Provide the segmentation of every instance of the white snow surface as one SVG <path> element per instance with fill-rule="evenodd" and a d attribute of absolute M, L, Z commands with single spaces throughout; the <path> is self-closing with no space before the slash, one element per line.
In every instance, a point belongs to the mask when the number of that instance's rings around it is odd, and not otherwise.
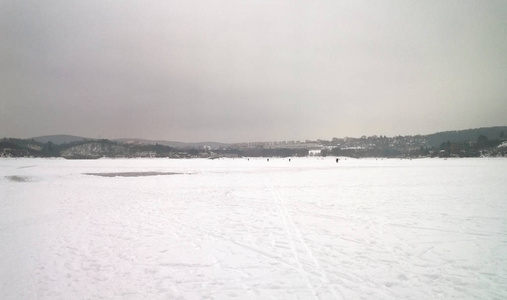
<path fill-rule="evenodd" d="M 97 160 L 23 159 L 1 158 L 0 163 L 0 299 L 281 299 L 507 299 L 507 159 L 361 159 L 341 158 L 338 164 L 333 158 L 254 159 L 101 159 Z M 123 172 L 183 173 L 183 174 L 134 177 L 104 177 L 88 175 L 83 173 L 119 173 Z"/>

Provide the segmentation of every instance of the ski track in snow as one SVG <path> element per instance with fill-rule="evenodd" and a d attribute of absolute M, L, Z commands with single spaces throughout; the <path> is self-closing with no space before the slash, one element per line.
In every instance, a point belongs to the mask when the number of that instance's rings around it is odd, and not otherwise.
<path fill-rule="evenodd" d="M 264 299 L 507 299 L 507 159 L 481 159 L 359 160 L 342 158 L 337 165 L 332 158 L 265 159 L 176 160 L 166 159 L 110 159 L 90 160 L 26 159 L 0 159 L 0 299 Z M 90 176 L 85 173 L 132 174 L 132 178 Z M 133 177 L 135 174 L 160 174 L 156 176 Z"/>
<path fill-rule="evenodd" d="M 334 287 L 329 281 L 326 274 L 322 270 L 318 261 L 314 256 L 288 212 L 283 201 L 271 183 L 272 179 L 270 179 L 267 183 L 275 199 L 275 203 L 280 213 L 280 216 L 283 221 L 292 252 L 297 263 L 299 270 L 313 294 L 316 298 L 323 297 L 330 297 L 321 289 L 328 289 L 328 290 L 333 298 L 338 298 L 337 294 Z M 319 287 L 317 289 L 309 277 L 310 274 L 317 274 L 320 279 Z"/>

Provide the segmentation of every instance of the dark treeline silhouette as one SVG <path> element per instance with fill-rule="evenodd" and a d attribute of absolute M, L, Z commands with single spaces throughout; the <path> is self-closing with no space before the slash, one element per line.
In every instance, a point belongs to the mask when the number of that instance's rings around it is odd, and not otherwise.
<path fill-rule="evenodd" d="M 153 144 L 147 144 L 134 141 L 123 142 L 104 139 L 93 140 L 89 139 L 76 140 L 72 142 L 60 144 L 51 140 L 43 142 L 33 139 L 26 139 L 4 138 L 0 140 L 0 157 L 59 157 L 79 159 L 91 159 L 103 157 L 161 157 L 180 158 L 203 157 L 215 158 L 224 157 L 307 157 L 312 149 L 312 155 L 330 156 L 367 157 L 381 157 L 390 158 L 401 157 L 469 157 L 492 156 L 507 156 L 507 140 L 505 136 L 506 127 L 493 127 L 467 130 L 456 132 L 446 132 L 423 136 L 397 136 L 393 137 L 375 136 L 356 138 L 334 138 L 330 141 L 319 140 L 315 141 L 295 142 L 287 147 L 288 143 L 255 143 L 239 144 L 223 147 L 202 146 L 190 148 L 176 148 L 157 143 Z M 442 140 L 445 136 L 449 139 Z M 320 153 L 315 153 L 316 148 Z M 441 142 L 435 145 L 437 141 Z"/>

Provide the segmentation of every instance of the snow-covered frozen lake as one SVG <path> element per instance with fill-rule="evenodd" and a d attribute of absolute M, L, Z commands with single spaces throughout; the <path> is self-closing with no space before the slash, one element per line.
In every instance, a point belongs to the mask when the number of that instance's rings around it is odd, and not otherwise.
<path fill-rule="evenodd" d="M 167 159 L 110 159 L 88 160 L 36 159 L 0 159 L 0 299 L 200 299 L 204 298 L 295 299 L 507 299 L 507 159 L 429 159 L 409 160 L 341 159 L 337 165 L 333 158 L 272 159 L 268 162 L 264 159 L 177 160 Z M 128 173 L 121 176 L 102 177 L 103 173 Z"/>

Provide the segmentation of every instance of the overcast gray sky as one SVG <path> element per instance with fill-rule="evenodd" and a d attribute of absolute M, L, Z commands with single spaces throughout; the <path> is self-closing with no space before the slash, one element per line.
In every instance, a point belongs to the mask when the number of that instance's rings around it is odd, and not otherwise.
<path fill-rule="evenodd" d="M 226 142 L 322 139 L 344 136 L 418 134 L 507 124 L 507 0 L 447 1 L 357 1 L 318 0 L 314 1 L 221 0 L 217 1 L 33 0 L 0 0 L 0 136 L 25 138 L 51 134 L 68 134 L 99 138 L 116 138 L 131 137 L 186 141 L 219 141 Z"/>

